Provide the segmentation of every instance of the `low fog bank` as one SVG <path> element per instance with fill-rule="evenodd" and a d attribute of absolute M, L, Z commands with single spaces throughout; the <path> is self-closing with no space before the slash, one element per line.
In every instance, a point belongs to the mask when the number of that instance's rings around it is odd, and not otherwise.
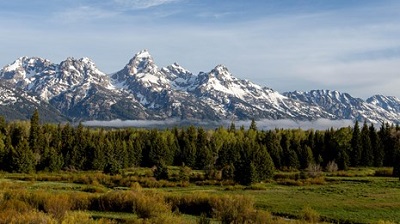
<path fill-rule="evenodd" d="M 200 126 L 208 128 L 215 128 L 221 126 L 225 127 L 229 127 L 232 121 L 228 120 L 218 121 L 190 120 L 171 119 L 161 120 L 125 120 L 125 121 L 117 119 L 118 120 L 104 121 L 96 121 L 98 120 L 82 122 L 82 124 L 86 126 L 103 127 L 130 127 L 153 128 L 167 128 L 177 126 L 187 126 L 191 125 Z M 325 130 L 331 128 L 338 128 L 350 126 L 354 126 L 354 122 L 351 120 L 337 120 L 321 119 L 310 121 L 296 121 L 287 119 L 277 120 L 269 120 L 268 119 L 255 121 L 259 130 L 268 130 L 277 128 L 280 129 L 296 129 L 298 128 L 306 130 L 309 129 L 321 130 Z M 251 122 L 250 120 L 239 120 L 234 122 L 237 129 L 242 126 L 248 128 Z"/>

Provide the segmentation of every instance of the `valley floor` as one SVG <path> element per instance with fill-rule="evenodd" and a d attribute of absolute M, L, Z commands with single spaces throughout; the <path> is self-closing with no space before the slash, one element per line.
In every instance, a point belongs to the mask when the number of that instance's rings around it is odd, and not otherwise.
<path fill-rule="evenodd" d="M 258 223 L 311 223 L 321 221 L 329 223 L 400 223 L 400 182 L 397 178 L 377 176 L 376 169 L 370 168 L 353 169 L 332 173 L 324 173 L 322 177 L 298 179 L 297 172 L 278 172 L 270 183 L 261 183 L 248 186 L 236 185 L 228 181 L 195 180 L 202 171 L 192 171 L 190 181 L 156 180 L 151 177 L 151 170 L 143 168 L 132 168 L 124 171 L 122 175 L 111 176 L 98 172 L 67 172 L 28 174 L 0 173 L 0 220 L 12 220 L 12 213 L 21 218 L 26 217 L 22 214 L 28 211 L 42 219 L 46 217 L 54 222 L 73 223 L 74 219 L 87 220 L 83 223 L 227 223 L 231 220 L 238 222 L 248 219 Z M 180 168 L 168 167 L 172 175 Z M 240 215 L 246 216 L 244 220 Z"/>

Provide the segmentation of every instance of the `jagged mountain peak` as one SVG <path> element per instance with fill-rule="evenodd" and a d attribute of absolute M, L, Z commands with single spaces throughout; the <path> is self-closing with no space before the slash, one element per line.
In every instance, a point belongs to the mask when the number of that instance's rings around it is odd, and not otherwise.
<path fill-rule="evenodd" d="M 333 90 L 312 90 L 307 92 L 297 91 L 282 94 L 271 89 L 234 76 L 227 67 L 221 64 L 216 66 L 209 72 L 201 72 L 196 76 L 177 63 L 162 68 L 158 68 L 148 50 L 142 50 L 134 55 L 122 69 L 115 73 L 108 75 L 99 70 L 91 59 L 85 57 L 77 59 L 70 57 L 58 64 L 54 64 L 45 59 L 36 57 L 22 57 L 0 70 L 0 84 L 5 85 L 0 90 L 0 106 L 17 105 L 30 97 L 30 102 L 47 104 L 69 118 L 89 120 L 94 119 L 147 119 L 186 118 L 218 120 L 235 118 L 239 120 L 252 118 L 261 119 L 280 119 L 311 120 L 320 118 L 337 119 L 356 119 L 360 121 L 380 122 L 384 121 L 397 122 L 400 118 L 400 100 L 395 97 L 376 95 L 366 101 L 353 97 L 349 94 Z"/>
<path fill-rule="evenodd" d="M 153 74 L 157 72 L 158 68 L 155 64 L 153 58 L 147 50 L 142 50 L 134 55 L 134 56 L 129 62 L 126 67 L 131 75 L 137 74 L 140 73 L 153 73 Z"/>
<path fill-rule="evenodd" d="M 47 67 L 52 64 L 49 60 L 38 57 L 31 57 L 25 56 L 19 58 L 13 62 L 3 67 L 0 71 L 0 77 L 3 78 L 7 79 L 14 83 L 22 81 L 23 83 L 24 79 L 29 78 L 44 70 Z"/>
<path fill-rule="evenodd" d="M 231 81 L 235 79 L 232 74 L 231 74 L 226 66 L 219 64 L 221 65 L 217 65 L 209 74 L 212 76 L 215 76 L 218 80 L 223 81 Z"/>
<path fill-rule="evenodd" d="M 37 75 L 43 72 L 47 68 L 53 64 L 45 59 L 37 57 L 30 57 L 24 56 L 26 57 L 21 57 L 16 60 L 12 63 L 3 67 L 0 71 L 0 79 L 7 83 L 11 84 L 12 88 L 24 88 L 28 85 L 35 79 Z"/>
<path fill-rule="evenodd" d="M 181 82 L 185 82 L 190 80 L 193 76 L 193 74 L 189 71 L 184 68 L 177 63 L 176 62 L 166 67 L 162 67 L 161 71 L 168 79 L 173 81 L 177 79 L 178 78 L 182 79 L 177 81 Z"/>
<path fill-rule="evenodd" d="M 371 104 L 382 108 L 388 111 L 395 113 L 400 113 L 400 99 L 394 96 L 388 96 L 378 95 L 374 95 L 365 101 Z"/>

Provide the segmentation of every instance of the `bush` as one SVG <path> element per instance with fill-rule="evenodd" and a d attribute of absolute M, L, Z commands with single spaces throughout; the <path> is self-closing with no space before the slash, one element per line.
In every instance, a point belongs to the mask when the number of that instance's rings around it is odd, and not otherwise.
<path fill-rule="evenodd" d="M 253 205 L 254 205 L 253 200 L 248 197 L 242 196 L 226 196 L 217 198 L 213 201 L 212 208 L 213 206 L 214 217 L 218 219 L 222 224 L 241 223 L 246 223 L 250 219 L 251 215 L 254 211 Z"/>
<path fill-rule="evenodd" d="M 158 164 L 154 172 L 154 177 L 158 180 L 164 179 L 168 179 L 169 175 L 168 171 L 168 167 L 164 164 L 166 163 L 160 162 L 162 163 Z"/>
<path fill-rule="evenodd" d="M 379 220 L 379 221 L 375 223 L 377 224 L 395 224 L 395 222 L 390 221 Z"/>
<path fill-rule="evenodd" d="M 385 177 L 392 177 L 393 175 L 393 168 L 380 168 L 376 170 L 374 176 Z"/>
<path fill-rule="evenodd" d="M 328 162 L 328 163 L 326 167 L 326 171 L 331 173 L 334 172 L 338 171 L 338 166 L 335 161 L 332 161 Z"/>
<path fill-rule="evenodd" d="M 318 223 L 320 221 L 320 217 L 319 213 L 310 207 L 308 206 L 307 206 L 303 208 L 301 212 L 301 219 L 306 221 L 310 223 Z"/>
<path fill-rule="evenodd" d="M 192 172 L 191 168 L 186 166 L 181 166 L 179 170 L 179 179 L 177 180 L 184 181 L 189 181 L 191 172 Z"/>
<path fill-rule="evenodd" d="M 63 194 L 59 194 L 57 195 L 52 195 L 46 198 L 44 204 L 44 211 L 53 215 L 54 218 L 61 221 L 67 211 L 71 210 L 72 206 L 71 200 L 70 199 L 68 195 Z"/>
<path fill-rule="evenodd" d="M 181 218 L 181 217 L 171 213 L 163 213 L 159 215 L 150 219 L 148 219 L 148 222 L 144 222 L 144 223 L 155 224 L 183 224 L 187 223 L 186 221 Z"/>
<path fill-rule="evenodd" d="M 171 207 L 165 202 L 164 197 L 163 195 L 158 193 L 152 192 L 136 192 L 135 194 L 133 211 L 138 215 L 138 217 L 147 219 L 157 217 L 162 214 L 165 213 L 171 212 Z"/>
<path fill-rule="evenodd" d="M 209 218 L 206 216 L 208 215 L 202 214 L 201 215 L 198 219 L 197 222 L 197 224 L 210 224 L 211 222 Z"/>
<path fill-rule="evenodd" d="M 253 184 L 244 188 L 246 190 L 265 190 L 267 189 L 264 185 L 260 184 Z"/>
<path fill-rule="evenodd" d="M 112 192 L 104 194 L 98 197 L 95 197 L 91 199 L 91 210 L 103 211 L 120 212 L 132 212 L 132 208 L 133 208 L 135 204 L 134 201 L 136 196 L 134 192 L 132 191 L 112 191 Z"/>
<path fill-rule="evenodd" d="M 199 194 L 182 195 L 178 195 L 168 196 L 166 199 L 171 205 L 173 209 L 185 214 L 195 215 L 198 216 L 204 214 L 202 215 L 206 215 L 209 217 L 213 214 L 213 209 L 212 204 L 214 200 L 213 198 L 217 196 L 212 196 L 202 193 L 197 193 Z"/>
<path fill-rule="evenodd" d="M 319 164 L 311 163 L 310 163 L 307 168 L 306 170 L 308 177 L 309 177 L 313 178 L 318 177 L 322 175 L 322 169 L 320 165 Z"/>
<path fill-rule="evenodd" d="M 267 211 L 266 211 L 259 210 L 255 211 L 250 214 L 249 221 L 251 221 L 250 223 L 264 224 L 271 223 L 276 223 L 276 220 L 274 220 L 272 215 L 271 213 Z"/>
<path fill-rule="evenodd" d="M 73 212 L 68 212 L 66 213 L 64 218 L 61 223 L 62 224 L 77 224 L 75 223 L 84 224 L 95 224 L 96 222 L 92 219 L 88 213 L 80 211 L 77 211 Z"/>
<path fill-rule="evenodd" d="M 34 208 L 25 202 L 17 199 L 9 199 L 11 200 L 7 200 L 1 203 L 0 207 L 0 211 L 11 210 L 20 213 L 28 212 L 34 210 Z"/>
<path fill-rule="evenodd" d="M 42 212 L 39 212 L 34 210 L 27 212 L 18 212 L 14 210 L 4 210 L 0 212 L 0 224 L 7 224 L 11 223 L 16 224 L 23 224 L 27 223 L 32 224 L 44 224 L 42 223 L 51 224 L 57 224 L 57 221 L 50 216 Z"/>

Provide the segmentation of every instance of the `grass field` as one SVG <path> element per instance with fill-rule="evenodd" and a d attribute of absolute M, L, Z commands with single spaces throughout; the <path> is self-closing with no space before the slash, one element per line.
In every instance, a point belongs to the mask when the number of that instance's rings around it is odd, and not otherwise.
<path fill-rule="evenodd" d="M 361 169 L 352 169 L 346 172 L 328 173 L 316 179 L 300 179 L 292 173 L 278 173 L 279 179 L 265 183 L 256 184 L 248 187 L 221 182 L 200 181 L 187 183 L 170 183 L 166 180 L 156 184 L 151 181 L 158 182 L 149 177 L 150 170 L 141 168 L 128 170 L 125 175 L 113 177 L 96 172 L 79 172 L 72 173 L 64 172 L 60 173 L 18 174 L 0 173 L 0 193 L 4 201 L 7 195 L 20 192 L 27 195 L 38 194 L 61 194 L 77 195 L 90 198 L 102 197 L 113 192 L 148 191 L 162 194 L 162 197 L 205 195 L 220 197 L 244 195 L 254 201 L 254 208 L 271 212 L 276 217 L 284 217 L 294 220 L 301 220 L 304 216 L 304 211 L 308 208 L 320 215 L 321 219 L 326 222 L 333 223 L 400 223 L 400 181 L 396 178 L 375 176 L 376 170 L 367 168 Z M 86 212 L 95 219 L 104 218 L 118 222 L 137 223 L 138 216 L 132 212 L 99 211 L 88 206 Z M 185 223 L 199 223 L 200 218 L 196 215 L 178 213 L 179 218 Z M 154 189 L 142 188 L 138 185 L 147 185 L 157 187 Z M 220 223 L 217 218 L 207 220 L 213 223 Z M 279 219 L 279 223 L 285 223 L 284 219 Z M 171 168 L 172 172 L 177 168 Z M 195 175 L 200 173 L 196 170 Z M 302 223 L 307 223 L 304 219 Z"/>

